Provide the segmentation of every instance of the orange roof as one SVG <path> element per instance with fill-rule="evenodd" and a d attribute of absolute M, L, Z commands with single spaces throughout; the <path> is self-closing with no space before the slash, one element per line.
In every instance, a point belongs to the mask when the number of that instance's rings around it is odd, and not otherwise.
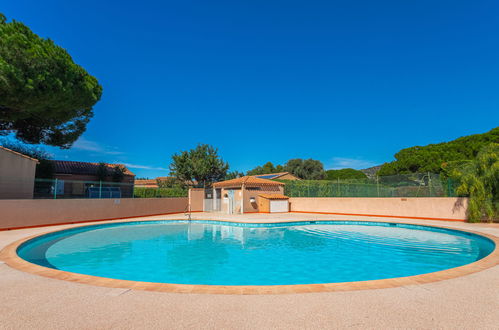
<path fill-rule="evenodd" d="M 159 181 L 164 181 L 173 180 L 177 181 L 177 178 L 173 176 L 165 176 L 163 177 L 157 177 L 156 180 Z M 184 183 L 184 184 L 189 185 L 196 185 L 199 183 L 195 180 L 191 180 L 193 181 L 186 180 Z"/>
<path fill-rule="evenodd" d="M 275 186 L 284 185 L 284 183 L 274 181 L 265 179 L 258 178 L 251 176 L 245 176 L 233 179 L 219 182 L 213 184 L 213 187 L 218 188 L 231 188 L 242 187 L 242 185 L 249 187 L 271 186 Z"/>
<path fill-rule="evenodd" d="M 158 187 L 157 181 L 154 179 L 138 179 L 140 180 L 135 180 L 135 185 L 138 186 L 145 186 Z"/>
<path fill-rule="evenodd" d="M 282 194 L 260 194 L 257 196 L 272 200 L 285 200 L 289 199 L 289 197 Z"/>

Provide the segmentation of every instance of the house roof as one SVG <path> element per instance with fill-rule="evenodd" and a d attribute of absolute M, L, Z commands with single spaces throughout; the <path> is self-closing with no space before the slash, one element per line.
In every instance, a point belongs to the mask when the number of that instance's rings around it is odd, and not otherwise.
<path fill-rule="evenodd" d="M 280 172 L 278 173 L 271 173 L 267 174 L 253 175 L 253 177 L 272 180 L 277 179 L 281 177 L 286 175 L 290 175 L 295 177 L 298 179 L 297 177 L 292 174 L 288 172 Z"/>
<path fill-rule="evenodd" d="M 260 194 L 257 196 L 272 200 L 285 200 L 289 199 L 289 197 L 282 194 Z"/>
<path fill-rule="evenodd" d="M 157 177 L 156 180 L 160 181 L 177 180 L 177 178 L 173 176 L 165 176 L 163 177 Z M 195 180 L 189 181 L 191 180 L 188 180 L 184 181 L 184 184 L 189 186 L 190 185 L 194 185 L 194 186 L 198 184 L 199 183 Z"/>
<path fill-rule="evenodd" d="M 67 161 L 55 160 L 53 161 L 55 168 L 54 170 L 56 174 L 68 174 L 91 175 L 97 175 L 99 166 L 99 163 L 95 163 L 74 161 Z M 135 174 L 130 171 L 127 167 L 122 164 L 113 164 L 105 163 L 109 170 L 111 170 L 116 166 L 124 166 L 125 170 L 124 174 L 126 175 L 135 176 Z"/>
<path fill-rule="evenodd" d="M 249 187 L 271 186 L 275 186 L 284 185 L 284 183 L 274 181 L 255 177 L 253 176 L 245 176 L 233 179 L 219 182 L 213 184 L 213 187 L 218 188 L 235 188 L 244 186 Z"/>
<path fill-rule="evenodd" d="M 151 186 L 158 187 L 157 180 L 155 179 L 138 179 L 140 180 L 135 180 L 135 185 L 138 186 Z"/>
<path fill-rule="evenodd" d="M 11 153 L 15 154 L 21 157 L 26 158 L 28 159 L 36 162 L 39 163 L 38 159 L 33 158 L 26 155 L 12 150 L 4 147 L 0 146 L 0 149 L 4 150 Z"/>

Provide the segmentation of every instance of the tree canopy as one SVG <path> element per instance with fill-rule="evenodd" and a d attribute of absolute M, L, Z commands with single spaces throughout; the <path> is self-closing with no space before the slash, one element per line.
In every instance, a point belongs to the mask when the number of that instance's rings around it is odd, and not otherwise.
<path fill-rule="evenodd" d="M 341 180 L 360 179 L 365 179 L 368 177 L 361 171 L 350 168 L 344 168 L 346 169 L 333 170 L 329 170 L 325 171 L 325 179 L 328 180 Z"/>
<path fill-rule="evenodd" d="M 275 165 L 271 162 L 267 162 L 262 166 L 258 166 L 251 170 L 250 170 L 245 174 L 250 175 L 256 175 L 277 173 L 284 172 L 288 172 L 302 179 L 317 180 L 324 178 L 324 170 L 322 162 L 318 160 L 309 159 L 305 159 L 305 160 L 297 158 L 288 160 L 285 165 Z"/>
<path fill-rule="evenodd" d="M 476 158 L 481 149 L 491 143 L 499 143 L 499 126 L 486 133 L 473 135 L 462 137 L 452 141 L 424 146 L 416 146 L 400 150 L 395 156 L 395 161 L 383 165 L 378 173 L 379 176 L 425 172 L 440 173 L 442 170 L 442 164 L 446 162 L 457 161 L 472 160 Z"/>
<path fill-rule="evenodd" d="M 236 170 L 237 171 L 233 171 L 227 172 L 225 179 L 225 180 L 229 180 L 237 178 L 242 177 L 245 175 L 243 172 L 240 172 Z"/>
<path fill-rule="evenodd" d="M 258 166 L 253 169 L 248 171 L 246 175 L 256 175 L 267 174 L 284 172 L 285 170 L 283 166 L 282 165 L 278 165 L 274 166 L 275 165 L 271 162 L 267 162 L 262 166 Z"/>
<path fill-rule="evenodd" d="M 205 187 L 211 185 L 211 183 L 223 180 L 226 176 L 229 167 L 228 163 L 224 162 L 218 154 L 218 150 L 210 145 L 204 144 L 199 144 L 196 148 L 186 151 L 181 152 L 172 156 L 172 161 L 170 165 L 170 174 L 182 182 L 188 182 L 192 184 L 196 182 L 201 186 Z"/>
<path fill-rule="evenodd" d="M 67 148 L 85 131 L 87 124 L 93 115 L 92 107 L 101 98 L 102 88 L 96 78 L 90 75 L 80 66 L 74 63 L 70 55 L 62 48 L 56 45 L 52 40 L 39 37 L 21 22 L 14 21 L 8 22 L 4 15 L 0 13 L 0 134 L 15 133 L 16 138 L 26 143 L 36 144 L 40 143 Z"/>
<path fill-rule="evenodd" d="M 285 167 L 286 171 L 302 179 L 309 180 L 319 180 L 324 178 L 324 169 L 323 164 L 319 160 L 309 159 L 305 159 L 305 160 L 297 158 L 298 159 L 291 159 L 286 163 Z"/>

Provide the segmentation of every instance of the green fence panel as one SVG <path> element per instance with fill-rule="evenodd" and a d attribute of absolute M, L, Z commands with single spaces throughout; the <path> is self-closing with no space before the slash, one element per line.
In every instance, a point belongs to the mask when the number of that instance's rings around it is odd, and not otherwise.
<path fill-rule="evenodd" d="M 322 180 L 308 180 L 282 181 L 286 183 L 284 191 L 287 196 L 294 197 L 454 197 L 457 184 L 458 183 L 448 178 L 444 178 L 437 174 L 427 173 L 412 174 L 378 177 L 368 179 L 352 180 L 338 180 L 334 181 Z"/>

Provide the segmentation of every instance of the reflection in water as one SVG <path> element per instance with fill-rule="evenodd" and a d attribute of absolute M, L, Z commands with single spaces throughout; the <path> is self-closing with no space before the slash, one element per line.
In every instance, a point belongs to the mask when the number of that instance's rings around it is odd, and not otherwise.
<path fill-rule="evenodd" d="M 259 246 L 258 242 L 273 239 L 283 239 L 285 232 L 285 228 L 268 228 L 262 227 L 252 228 L 235 226 L 217 225 L 212 225 L 193 223 L 195 224 L 186 225 L 188 228 L 188 239 L 191 240 L 201 239 L 206 240 L 210 235 L 213 242 L 220 241 L 239 243 L 247 248 L 258 248 Z"/>
<path fill-rule="evenodd" d="M 219 267 L 227 262 L 229 255 L 224 244 L 208 244 L 206 240 L 196 240 L 194 241 L 188 241 L 183 244 L 176 245 L 171 249 L 166 252 L 165 256 L 166 262 L 164 263 L 165 271 L 174 276 L 181 278 L 185 278 L 187 277 L 194 281 L 202 281 L 212 276 L 213 274 Z M 201 251 L 206 250 L 207 248 L 210 251 L 209 256 L 198 253 Z M 209 260 L 202 260 L 209 257 Z M 202 264 L 202 269 L 198 266 Z"/>
<path fill-rule="evenodd" d="M 387 227 L 360 225 L 316 225 L 269 227 L 248 227 L 200 223 L 152 223 L 111 226 L 71 232 L 69 236 L 46 237 L 29 244 L 19 252 L 21 257 L 41 265 L 84 274 L 130 280 L 171 283 L 238 285 L 260 285 L 317 283 L 355 281 L 407 276 L 437 271 L 470 263 L 487 254 L 493 249 L 493 244 L 487 240 L 451 232 L 436 232 L 396 227 Z"/>

